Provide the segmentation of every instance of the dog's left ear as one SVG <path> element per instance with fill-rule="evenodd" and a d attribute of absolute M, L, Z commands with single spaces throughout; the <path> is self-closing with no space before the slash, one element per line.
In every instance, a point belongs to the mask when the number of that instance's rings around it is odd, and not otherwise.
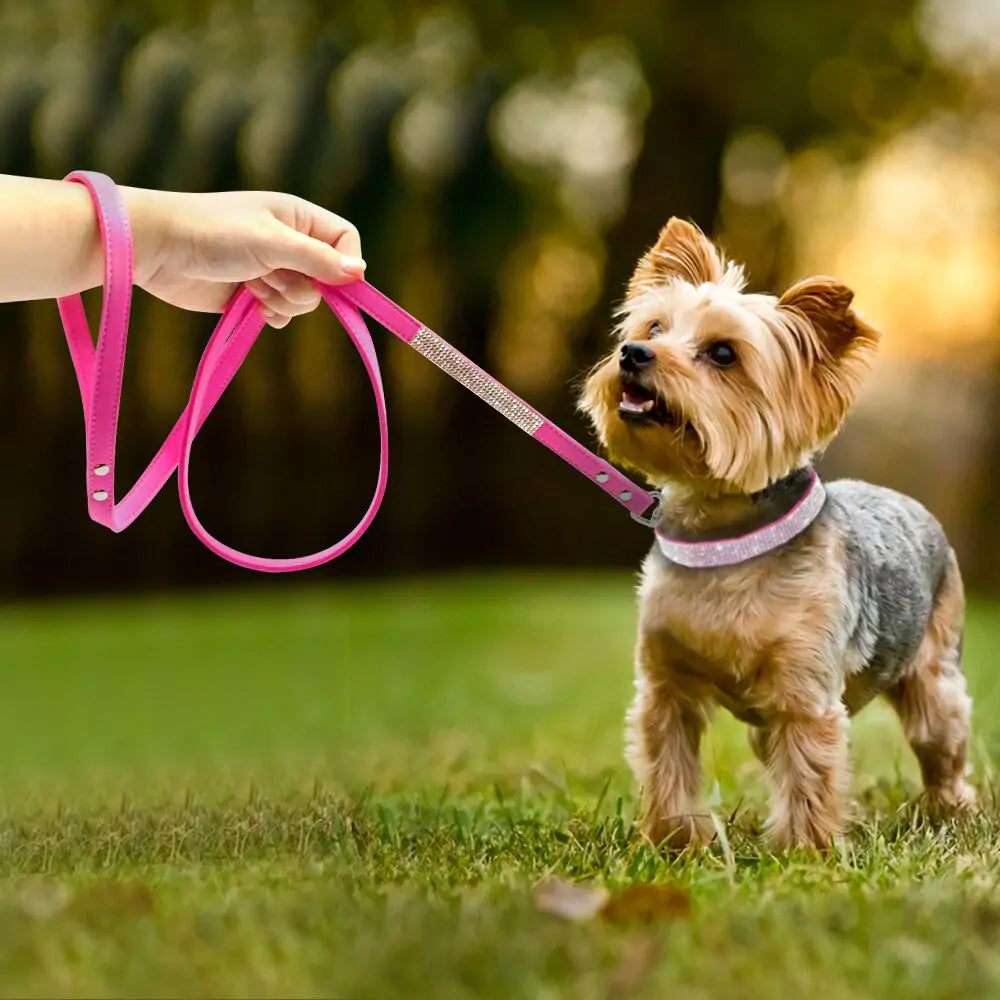
<path fill-rule="evenodd" d="M 816 393 L 818 420 L 814 432 L 818 440 L 828 441 L 839 427 L 853 403 L 862 380 L 869 367 L 880 337 L 879 332 L 859 317 L 851 307 L 854 293 L 846 286 L 830 277 L 812 277 L 799 282 L 789 288 L 779 300 L 777 310 L 799 342 L 800 350 L 810 359 L 811 381 Z"/>
<path fill-rule="evenodd" d="M 859 317 L 851 307 L 855 292 L 841 282 L 827 276 L 817 276 L 804 279 L 791 286 L 780 298 L 778 304 L 779 309 L 794 310 L 804 316 L 812 326 L 828 356 L 838 360 L 855 351 L 866 354 L 873 350 L 879 339 L 879 332 Z"/>

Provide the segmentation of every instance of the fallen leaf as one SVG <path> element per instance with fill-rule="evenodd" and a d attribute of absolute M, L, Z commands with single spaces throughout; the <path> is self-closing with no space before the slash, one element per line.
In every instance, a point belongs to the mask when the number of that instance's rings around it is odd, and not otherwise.
<path fill-rule="evenodd" d="M 70 891 L 66 886 L 44 878 L 38 877 L 25 880 L 21 885 L 18 894 L 18 902 L 22 911 L 28 916 L 37 919 L 49 919 L 64 909 L 70 898 Z"/>
<path fill-rule="evenodd" d="M 653 883 L 632 885 L 613 895 L 605 887 L 570 882 L 564 879 L 553 878 L 540 883 L 535 889 L 535 901 L 539 909 L 575 921 L 589 920 L 598 916 L 613 923 L 649 923 L 657 919 L 687 917 L 691 911 L 690 892 L 677 886 Z"/>
<path fill-rule="evenodd" d="M 600 910 L 600 914 L 604 919 L 616 923 L 649 923 L 658 919 L 688 917 L 691 911 L 690 892 L 677 886 L 661 884 L 638 884 L 630 886 L 609 898 Z"/>
<path fill-rule="evenodd" d="M 70 910 L 79 915 L 96 916 L 114 913 L 125 913 L 137 915 L 151 915 L 155 909 L 155 897 L 152 890 L 147 886 L 137 883 L 107 881 L 96 883 L 84 889 L 77 894 L 70 905 Z"/>
<path fill-rule="evenodd" d="M 608 902 L 609 892 L 602 887 L 577 884 L 563 879 L 549 879 L 538 885 L 535 891 L 535 902 L 539 909 L 562 917 L 569 920 L 580 921 L 594 918 Z"/>

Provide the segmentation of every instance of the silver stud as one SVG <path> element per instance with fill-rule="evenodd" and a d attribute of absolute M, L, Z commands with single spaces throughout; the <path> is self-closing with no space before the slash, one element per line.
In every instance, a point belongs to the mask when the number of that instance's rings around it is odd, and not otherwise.
<path fill-rule="evenodd" d="M 620 492 L 620 499 L 624 501 L 628 501 L 632 499 L 632 493 L 627 490 Z"/>
<path fill-rule="evenodd" d="M 597 473 L 595 477 L 597 482 L 602 484 L 607 482 L 609 479 L 609 474 L 603 471 Z"/>
<path fill-rule="evenodd" d="M 104 490 L 97 490 L 92 493 L 92 498 L 96 501 L 104 501 L 108 499 L 109 495 L 108 491 Z"/>
<path fill-rule="evenodd" d="M 110 466 L 107 464 L 99 464 L 93 468 L 93 473 L 97 476 L 103 476 L 107 475 L 110 471 Z"/>

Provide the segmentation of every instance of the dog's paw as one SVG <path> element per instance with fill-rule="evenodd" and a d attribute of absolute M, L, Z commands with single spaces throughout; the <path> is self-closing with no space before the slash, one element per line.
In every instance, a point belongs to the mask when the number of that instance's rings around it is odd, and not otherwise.
<path fill-rule="evenodd" d="M 672 851 L 678 851 L 691 847 L 696 847 L 710 844 L 716 836 L 714 825 L 707 815 L 688 814 L 669 817 L 644 817 L 641 825 L 643 836 L 654 846 Z"/>
<path fill-rule="evenodd" d="M 957 814 L 966 814 L 974 812 L 978 808 L 976 790 L 963 780 L 952 786 L 941 788 L 932 788 L 926 789 L 923 798 L 923 806 L 928 815 L 934 820 L 941 821 Z"/>
<path fill-rule="evenodd" d="M 835 850 L 844 833 L 844 823 L 842 819 L 836 819 L 829 822 L 818 822 L 813 818 L 801 819 L 797 822 L 789 822 L 787 816 L 773 817 L 769 819 L 766 829 L 767 840 L 773 850 L 782 853 L 798 848 L 814 848 L 822 852 L 830 852 Z"/>

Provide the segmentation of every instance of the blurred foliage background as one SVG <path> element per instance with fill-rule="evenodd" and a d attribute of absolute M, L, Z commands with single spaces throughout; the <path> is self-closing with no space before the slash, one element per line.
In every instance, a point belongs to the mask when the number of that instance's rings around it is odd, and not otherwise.
<path fill-rule="evenodd" d="M 885 330 L 884 350 L 856 413 L 824 462 L 825 473 L 857 475 L 912 492 L 943 519 L 975 585 L 996 585 L 1000 522 L 993 514 L 1000 447 L 1000 169 L 1000 4 L 995 0 L 709 0 L 705 2 L 494 0 L 454 2 L 149 0 L 132 5 L 92 0 L 4 0 L 0 5 L 0 171 L 56 177 L 81 166 L 105 171 L 122 183 L 193 190 L 251 187 L 284 189 L 329 206 L 360 226 L 370 279 L 571 432 L 588 433 L 573 412 L 573 381 L 604 349 L 612 309 L 635 260 L 670 214 L 693 218 L 749 267 L 753 287 L 773 291 L 810 272 L 834 273 L 856 288 L 859 308 Z M 650 540 L 612 502 L 401 343 L 381 335 L 392 426 L 391 491 L 376 526 L 350 556 L 321 572 L 337 576 L 500 564 L 601 565 L 634 563 Z M 328 543 L 350 526 L 366 502 L 377 464 L 374 413 L 357 360 L 325 310 L 266 334 L 200 440 L 192 482 L 204 521 L 228 541 L 263 554 L 294 554 Z M 168 495 L 119 538 L 91 525 L 85 515 L 80 407 L 53 302 L 0 308 L 0 396 L 7 408 L 2 455 L 8 478 L 0 527 L 0 587 L 5 593 L 183 584 L 246 578 L 199 547 Z M 214 321 L 140 297 L 134 311 L 120 451 L 126 468 L 139 472 L 183 404 L 197 357 Z"/>

